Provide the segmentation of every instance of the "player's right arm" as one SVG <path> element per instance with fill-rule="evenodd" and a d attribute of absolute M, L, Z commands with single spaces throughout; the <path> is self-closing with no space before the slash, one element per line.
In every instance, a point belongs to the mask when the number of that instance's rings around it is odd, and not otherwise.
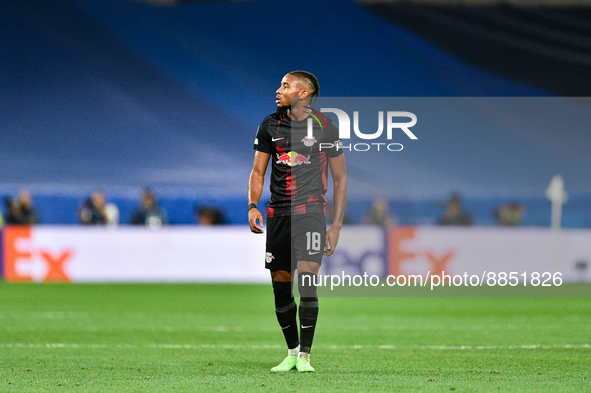
<path fill-rule="evenodd" d="M 264 178 L 270 158 L 270 154 L 259 151 L 256 151 L 255 154 L 252 171 L 251 171 L 248 184 L 248 202 L 249 204 L 253 203 L 258 205 L 263 190 Z M 249 224 L 250 228 L 253 233 L 263 233 L 263 216 L 257 208 L 253 208 L 248 211 Z"/>

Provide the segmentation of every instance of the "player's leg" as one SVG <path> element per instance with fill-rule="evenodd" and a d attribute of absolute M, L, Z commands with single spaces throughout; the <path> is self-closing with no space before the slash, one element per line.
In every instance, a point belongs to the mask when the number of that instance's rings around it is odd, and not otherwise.
<path fill-rule="evenodd" d="M 293 295 L 293 272 L 280 270 L 271 272 L 274 295 L 276 316 L 283 333 L 288 348 L 288 352 L 287 356 L 279 365 L 272 368 L 271 372 L 285 372 L 295 368 L 299 351 L 298 325 L 297 324 L 297 307 Z"/>
<path fill-rule="evenodd" d="M 272 372 L 283 372 L 288 371 L 294 368 L 297 360 L 297 355 L 299 352 L 299 343 L 297 319 L 297 308 L 293 294 L 293 269 L 291 265 L 291 253 L 290 222 L 289 217 L 268 218 L 267 226 L 266 267 L 271 270 L 271 275 L 275 306 L 276 317 L 283 333 L 288 349 L 288 356 L 277 366 L 271 369 Z"/>
<path fill-rule="evenodd" d="M 300 293 L 299 313 L 300 329 L 300 351 L 298 355 L 297 369 L 301 372 L 313 372 L 314 368 L 310 364 L 310 356 L 318 315 L 319 306 L 317 294 L 316 279 L 320 265 L 319 263 L 310 261 L 300 261 L 298 264 L 298 289 Z"/>
<path fill-rule="evenodd" d="M 296 234 L 293 241 L 297 259 L 298 281 L 298 289 L 300 293 L 299 315 L 300 325 L 300 351 L 296 368 L 301 372 L 313 372 L 314 368 L 310 364 L 310 356 L 318 315 L 319 306 L 317 292 L 317 276 L 322 260 L 326 227 L 324 215 L 319 214 L 315 215 L 306 215 L 293 220 L 292 230 Z"/>

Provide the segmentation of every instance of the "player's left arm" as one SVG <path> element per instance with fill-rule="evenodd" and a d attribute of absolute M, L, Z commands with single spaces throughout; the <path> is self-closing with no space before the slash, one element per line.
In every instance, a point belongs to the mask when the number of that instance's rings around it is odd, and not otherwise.
<path fill-rule="evenodd" d="M 344 154 L 341 154 L 335 157 L 329 157 L 328 160 L 333 179 L 334 189 L 334 194 L 333 198 L 334 202 L 334 220 L 331 228 L 327 231 L 325 239 L 326 248 L 324 255 L 329 256 L 333 254 L 338 242 L 340 231 L 342 227 L 345 210 L 347 195 L 347 178 Z"/>
<path fill-rule="evenodd" d="M 253 166 L 249 179 L 248 186 L 248 203 L 258 205 L 263 190 L 264 178 L 270 158 L 270 154 L 259 151 L 256 151 L 254 159 Z M 249 224 L 250 228 L 253 233 L 263 233 L 263 217 L 260 211 L 255 207 L 248 211 Z"/>

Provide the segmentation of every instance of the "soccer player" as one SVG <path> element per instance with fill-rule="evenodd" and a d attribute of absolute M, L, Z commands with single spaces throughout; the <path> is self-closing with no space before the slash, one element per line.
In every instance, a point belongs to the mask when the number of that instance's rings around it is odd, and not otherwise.
<path fill-rule="evenodd" d="M 323 255 L 329 256 L 333 254 L 337 245 L 343 220 L 346 202 L 346 168 L 338 128 L 332 120 L 311 108 L 311 100 L 319 95 L 319 83 L 314 75 L 305 71 L 293 71 L 284 76 L 276 93 L 277 111 L 266 117 L 259 126 L 254 144 L 255 154 L 248 186 L 248 210 L 250 230 L 255 233 L 263 233 L 263 217 L 257 206 L 263 190 L 264 178 L 269 160 L 273 160 L 270 184 L 271 196 L 267 212 L 267 235 L 265 261 L 266 268 L 270 270 L 274 295 L 276 316 L 285 338 L 289 355 L 277 366 L 272 368 L 271 372 L 285 372 L 295 368 L 300 372 L 315 372 L 310 363 L 310 355 L 318 314 L 318 303 L 316 279 Z M 334 189 L 334 222 L 327 232 L 325 216 L 327 181 L 327 167 L 331 167 Z M 299 313 L 293 295 L 293 281 L 296 268 L 298 272 L 298 289 L 300 294 Z M 298 335 L 297 316 L 299 316 L 300 330 Z"/>

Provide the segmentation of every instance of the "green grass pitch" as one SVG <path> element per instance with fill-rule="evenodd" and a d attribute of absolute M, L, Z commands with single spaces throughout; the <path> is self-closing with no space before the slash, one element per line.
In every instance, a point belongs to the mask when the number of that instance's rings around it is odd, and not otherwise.
<path fill-rule="evenodd" d="M 0 392 L 75 391 L 132 392 L 180 391 L 279 392 L 470 391 L 591 392 L 591 298 L 321 298 L 318 326 L 311 358 L 315 374 L 270 374 L 268 370 L 282 360 L 286 353 L 283 337 L 275 319 L 271 285 L 36 285 L 0 283 Z"/>

